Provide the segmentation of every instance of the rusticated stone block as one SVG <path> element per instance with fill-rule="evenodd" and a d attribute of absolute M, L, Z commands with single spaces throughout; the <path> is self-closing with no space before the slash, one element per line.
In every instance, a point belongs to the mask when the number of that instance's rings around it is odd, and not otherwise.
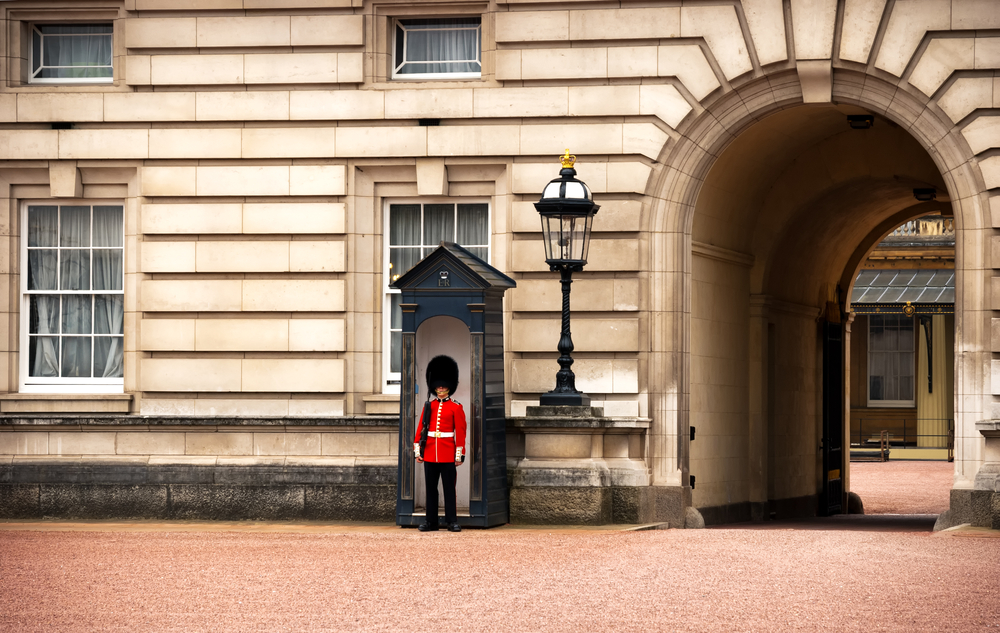
<path fill-rule="evenodd" d="M 348 486 L 306 486 L 305 491 L 305 504 L 303 518 L 313 520 L 383 521 L 394 521 L 396 494 L 396 485 L 392 484 Z"/>
<path fill-rule="evenodd" d="M 194 520 L 278 520 L 301 517 L 304 509 L 304 490 L 302 486 L 249 486 L 227 485 L 170 485 L 169 489 L 170 499 L 170 518 Z"/>
<path fill-rule="evenodd" d="M 572 525 L 604 525 L 612 522 L 612 496 L 610 488 L 572 487 L 541 487 L 531 488 L 519 487 L 510 489 L 510 523 L 549 525 L 559 524 Z"/>
<path fill-rule="evenodd" d="M 656 497 L 653 489 L 647 486 L 637 487 L 629 487 L 619 486 L 611 488 L 612 496 L 612 522 L 616 524 L 641 524 L 654 522 L 656 511 L 655 501 Z"/>
<path fill-rule="evenodd" d="M 993 529 L 1000 529 L 1000 492 L 980 490 L 972 490 L 971 495 L 972 517 L 972 524 L 977 527 L 983 527 Z"/>
<path fill-rule="evenodd" d="M 39 501 L 40 493 L 38 485 L 6 484 L 0 484 L 0 519 L 20 519 L 37 518 L 41 516 Z"/>
<path fill-rule="evenodd" d="M 685 508 L 691 505 L 691 492 L 690 488 L 675 486 L 657 486 L 651 488 L 654 499 L 654 505 L 655 511 L 653 519 L 658 522 L 667 522 L 670 528 L 682 528 L 685 523 Z"/>
<path fill-rule="evenodd" d="M 167 487 L 158 485 L 84 484 L 41 484 L 39 488 L 39 508 L 41 517 L 56 517 L 66 519 L 129 519 L 166 517 L 168 502 Z"/>
<path fill-rule="evenodd" d="M 972 489 L 952 489 L 950 492 L 950 503 L 949 505 L 951 514 L 949 527 L 973 522 L 972 503 Z"/>

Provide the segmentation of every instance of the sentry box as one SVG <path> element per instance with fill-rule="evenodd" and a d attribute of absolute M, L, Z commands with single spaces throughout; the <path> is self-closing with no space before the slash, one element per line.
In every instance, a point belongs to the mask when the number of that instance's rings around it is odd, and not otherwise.
<path fill-rule="evenodd" d="M 502 299 L 505 291 L 516 286 L 515 282 L 466 249 L 452 242 L 441 242 L 440 246 L 389 286 L 401 291 L 399 310 L 393 319 L 400 318 L 402 331 L 399 453 L 396 517 L 399 526 L 415 526 L 425 521 L 425 487 L 422 469 L 415 460 L 413 445 L 418 418 L 428 397 L 425 375 L 427 364 L 434 356 L 445 354 L 455 359 L 459 367 L 459 384 L 453 398 L 464 406 L 468 426 L 466 443 L 467 459 L 458 470 L 457 497 L 458 523 L 464 527 L 488 527 L 505 524 L 509 519 L 506 454 L 503 318 Z"/>

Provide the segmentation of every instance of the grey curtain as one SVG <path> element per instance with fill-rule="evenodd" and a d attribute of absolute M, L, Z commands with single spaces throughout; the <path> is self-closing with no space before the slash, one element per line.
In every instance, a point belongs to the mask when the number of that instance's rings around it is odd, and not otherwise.
<path fill-rule="evenodd" d="M 914 370 L 913 365 L 914 339 L 913 318 L 900 315 L 872 315 L 870 319 L 869 332 L 869 399 L 876 401 L 910 401 L 914 399 Z"/>
<path fill-rule="evenodd" d="M 113 28 L 111 24 L 97 25 L 36 25 L 33 37 L 33 75 L 38 78 L 103 78 L 112 76 L 113 36 Z"/>
<path fill-rule="evenodd" d="M 480 54 L 480 20 L 476 18 L 454 18 L 452 19 L 402 20 L 397 24 L 396 41 L 396 73 L 403 74 L 460 73 L 481 73 Z"/>
<path fill-rule="evenodd" d="M 28 213 L 28 290 L 32 293 L 29 300 L 29 375 L 33 377 L 90 377 L 107 378 L 123 376 L 123 338 L 124 298 L 120 292 L 123 288 L 123 215 L 121 206 L 31 206 Z M 64 291 L 57 294 L 36 294 L 37 291 Z M 113 294 L 103 294 L 99 291 L 119 291 Z"/>

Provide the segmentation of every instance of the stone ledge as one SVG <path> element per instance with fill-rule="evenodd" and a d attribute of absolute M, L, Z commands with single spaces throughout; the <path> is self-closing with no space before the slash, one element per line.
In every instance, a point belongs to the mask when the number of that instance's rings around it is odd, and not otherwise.
<path fill-rule="evenodd" d="M 634 430 L 647 430 L 650 426 L 651 420 L 647 418 L 614 418 L 598 417 L 586 418 L 562 416 L 527 416 L 507 418 L 507 430 L 520 430 L 543 429 L 550 431 L 563 429 L 569 431 L 585 429 L 604 430 L 611 430 L 620 429 L 625 431 Z"/>
<path fill-rule="evenodd" d="M 529 417 L 562 417 L 585 418 L 604 418 L 604 409 L 600 407 L 561 405 L 540 405 L 538 406 L 526 406 L 526 415 Z"/>
<path fill-rule="evenodd" d="M 399 415 L 400 397 L 398 394 L 374 394 L 361 397 L 365 405 L 365 412 L 369 415 Z"/>
<path fill-rule="evenodd" d="M 9 393 L 0 395 L 0 414 L 47 413 L 82 413 L 112 414 L 129 412 L 133 398 L 131 394 L 55 394 L 33 393 Z"/>
<path fill-rule="evenodd" d="M 975 422 L 976 429 L 983 435 L 989 437 L 1000 437 L 1000 420 L 984 420 Z"/>
<path fill-rule="evenodd" d="M 91 416 L 83 415 L 63 416 L 29 415 L 0 415 L 0 430 L 10 430 L 3 427 L 37 427 L 46 426 L 63 427 L 67 426 L 86 427 L 239 427 L 329 427 L 344 428 L 349 427 L 398 429 L 398 416 L 376 415 L 332 417 L 286 417 L 274 418 L 270 417 L 160 416 L 124 415 Z"/>

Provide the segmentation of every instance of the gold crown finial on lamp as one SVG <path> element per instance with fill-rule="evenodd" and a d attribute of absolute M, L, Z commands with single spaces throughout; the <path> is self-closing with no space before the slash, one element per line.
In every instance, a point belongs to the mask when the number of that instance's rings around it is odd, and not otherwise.
<path fill-rule="evenodd" d="M 570 155 L 568 147 L 560 158 L 562 167 L 565 168 L 573 168 L 575 163 L 576 159 L 575 155 Z"/>

